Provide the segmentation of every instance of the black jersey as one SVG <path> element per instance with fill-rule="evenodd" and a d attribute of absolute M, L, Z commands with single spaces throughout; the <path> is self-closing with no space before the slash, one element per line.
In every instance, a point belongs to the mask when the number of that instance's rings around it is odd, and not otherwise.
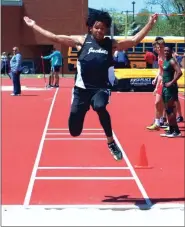
<path fill-rule="evenodd" d="M 112 40 L 108 38 L 104 38 L 99 44 L 91 35 L 87 35 L 87 36 L 81 50 L 80 51 L 78 56 L 77 67 L 77 72 L 75 85 L 78 87 L 85 88 L 83 89 L 90 88 L 106 88 L 109 84 L 109 78 L 108 71 L 110 66 L 112 66 Z"/>

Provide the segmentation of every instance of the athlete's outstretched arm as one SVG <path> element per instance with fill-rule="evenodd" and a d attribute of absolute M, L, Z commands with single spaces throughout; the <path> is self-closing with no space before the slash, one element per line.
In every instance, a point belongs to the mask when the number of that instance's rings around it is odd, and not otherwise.
<path fill-rule="evenodd" d="M 157 21 L 158 16 L 159 15 L 155 14 L 153 15 L 149 18 L 149 19 L 148 23 L 145 25 L 143 29 L 139 31 L 136 35 L 131 38 L 125 39 L 126 40 L 117 41 L 117 46 L 119 46 L 119 48 L 123 49 L 127 49 L 132 47 L 135 46 L 142 41 L 142 40 L 148 33 L 152 28 L 153 26 Z"/>
<path fill-rule="evenodd" d="M 74 47 L 83 45 L 84 39 L 84 37 L 80 36 L 73 36 L 61 35 L 57 35 L 49 31 L 48 31 L 37 25 L 35 21 L 25 16 L 24 19 L 25 23 L 30 27 L 47 38 L 55 42 L 56 42 L 69 46 Z"/>

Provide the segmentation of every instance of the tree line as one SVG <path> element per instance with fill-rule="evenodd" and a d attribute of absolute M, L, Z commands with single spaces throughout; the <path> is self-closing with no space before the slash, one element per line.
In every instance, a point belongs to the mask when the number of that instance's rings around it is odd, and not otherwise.
<path fill-rule="evenodd" d="M 158 21 L 155 26 L 149 34 L 149 35 L 154 36 L 181 36 L 185 37 L 185 0 L 146 0 L 145 3 L 152 8 L 152 6 L 159 5 L 160 5 L 162 14 L 164 15 L 160 15 Z M 113 9 L 108 9 L 110 10 L 106 10 L 109 12 L 113 19 L 113 24 L 112 33 L 114 33 L 114 35 L 133 35 L 139 31 L 146 23 L 150 14 L 153 13 L 147 9 L 142 9 L 134 18 L 134 22 L 133 19 L 133 15 L 126 12 L 117 12 L 117 11 Z M 179 14 L 184 14 L 182 15 L 177 15 Z"/>

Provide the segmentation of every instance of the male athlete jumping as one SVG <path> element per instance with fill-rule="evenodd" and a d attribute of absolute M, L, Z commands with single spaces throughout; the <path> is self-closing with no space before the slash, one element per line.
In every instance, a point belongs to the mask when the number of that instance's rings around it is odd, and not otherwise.
<path fill-rule="evenodd" d="M 73 97 L 69 119 L 69 131 L 72 136 L 79 136 L 82 131 L 85 116 L 91 105 L 93 110 L 97 112 L 99 119 L 107 138 L 108 147 L 111 153 L 116 160 L 122 160 L 122 153 L 114 140 L 113 136 L 110 116 L 106 108 L 109 100 L 110 93 L 108 89 L 109 85 L 108 74 L 109 68 L 112 67 L 113 61 L 113 49 L 127 49 L 137 45 L 148 33 L 156 22 L 159 15 L 155 14 L 150 17 L 148 22 L 141 31 L 131 38 L 118 41 L 113 40 L 107 37 L 104 37 L 111 26 L 112 20 L 110 16 L 107 12 L 102 11 L 98 12 L 94 12 L 90 14 L 86 22 L 88 33 L 86 37 L 82 36 L 78 36 L 56 35 L 42 28 L 36 24 L 36 22 L 25 16 L 24 20 L 28 26 L 52 41 L 67 45 L 68 46 L 77 48 L 79 52 L 77 64 L 77 72 L 74 90 L 73 91 Z"/>

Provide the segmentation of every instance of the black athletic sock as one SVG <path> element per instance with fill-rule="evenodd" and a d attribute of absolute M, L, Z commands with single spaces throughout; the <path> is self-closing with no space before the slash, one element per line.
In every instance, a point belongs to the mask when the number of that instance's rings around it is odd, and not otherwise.
<path fill-rule="evenodd" d="M 109 146 L 116 143 L 115 142 L 114 140 L 111 142 L 107 143 L 108 145 Z"/>

